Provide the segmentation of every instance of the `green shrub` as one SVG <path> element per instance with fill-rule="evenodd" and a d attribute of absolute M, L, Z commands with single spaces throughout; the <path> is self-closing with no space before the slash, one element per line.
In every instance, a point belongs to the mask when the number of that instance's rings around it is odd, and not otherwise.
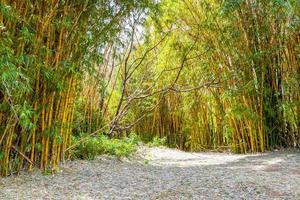
<path fill-rule="evenodd" d="M 167 138 L 165 137 L 161 138 L 157 136 L 156 136 L 152 139 L 153 140 L 149 142 L 148 141 L 147 146 L 151 147 L 155 147 L 164 146 L 166 145 Z"/>
<path fill-rule="evenodd" d="M 133 133 L 130 133 L 129 137 L 126 137 L 125 139 L 127 143 L 129 143 L 133 144 L 138 145 L 138 143 L 142 142 L 141 141 L 140 137 Z"/>
<path fill-rule="evenodd" d="M 72 155 L 73 158 L 78 158 L 82 159 L 93 160 L 96 156 L 104 154 L 110 155 L 118 157 L 126 157 L 130 155 L 134 152 L 135 152 L 139 139 L 136 135 L 132 134 L 130 136 L 125 138 L 119 139 L 110 139 L 106 136 L 104 135 L 94 136 L 88 136 L 84 141 L 80 142 L 76 149 L 74 151 Z M 78 141 L 75 138 L 74 142 Z"/>

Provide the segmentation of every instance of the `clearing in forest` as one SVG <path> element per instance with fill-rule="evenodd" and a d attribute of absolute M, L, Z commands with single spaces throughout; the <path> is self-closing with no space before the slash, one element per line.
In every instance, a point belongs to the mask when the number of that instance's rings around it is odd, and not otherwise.
<path fill-rule="evenodd" d="M 141 147 L 133 158 L 121 160 L 106 156 L 102 156 L 92 161 L 79 160 L 66 162 L 58 174 L 43 176 L 40 172 L 36 171 L 29 173 L 24 172 L 18 177 L 13 176 L 0 179 L 0 199 L 96 199 L 221 199 L 300 199 L 300 151 L 281 151 L 262 154 L 238 155 L 226 153 L 192 153 L 166 148 L 155 148 Z"/>

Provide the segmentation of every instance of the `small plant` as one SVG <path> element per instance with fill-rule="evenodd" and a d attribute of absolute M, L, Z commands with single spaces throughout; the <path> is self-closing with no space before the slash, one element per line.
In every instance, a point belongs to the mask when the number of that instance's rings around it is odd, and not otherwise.
<path fill-rule="evenodd" d="M 43 171 L 42 174 L 45 176 L 50 176 L 48 175 L 56 174 L 59 170 L 59 168 L 57 166 L 53 167 L 52 167 L 49 165 L 47 165 Z"/>
<path fill-rule="evenodd" d="M 139 138 L 140 137 L 135 134 L 135 133 L 131 133 L 130 132 L 129 137 L 126 138 L 126 141 L 129 143 L 133 144 L 138 145 L 139 142 L 141 142 L 141 139 Z"/>
<path fill-rule="evenodd" d="M 164 146 L 166 145 L 167 138 L 166 137 L 160 138 L 157 136 L 156 136 L 152 139 L 153 140 L 149 142 L 148 141 L 147 146 L 151 147 L 155 147 Z"/>
<path fill-rule="evenodd" d="M 149 164 L 149 160 L 144 160 L 144 164 L 147 165 Z"/>

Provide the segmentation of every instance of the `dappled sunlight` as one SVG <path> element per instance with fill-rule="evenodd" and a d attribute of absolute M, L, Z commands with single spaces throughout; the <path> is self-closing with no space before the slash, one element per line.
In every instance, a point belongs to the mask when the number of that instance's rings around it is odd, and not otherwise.
<path fill-rule="evenodd" d="M 300 0 L 97 0 L 0 0 L 0 200 L 30 199 L 143 199 L 147 200 L 206 199 L 300 199 L 300 81 Z"/>
<path fill-rule="evenodd" d="M 136 156 L 125 160 L 106 156 L 101 156 L 92 161 L 86 161 L 78 160 L 66 162 L 57 175 L 44 176 L 39 173 L 23 174 L 16 178 L 10 177 L 0 180 L 0 199 L 16 199 L 18 193 L 18 199 L 37 199 L 45 195 L 51 199 L 124 199 L 123 197 L 130 199 L 177 199 L 181 197 L 185 199 L 288 199 L 296 199 L 300 194 L 300 178 L 298 169 L 300 164 L 300 152 L 271 152 L 263 154 L 255 154 L 239 155 L 227 153 L 213 153 L 209 152 L 199 153 L 184 152 L 179 150 L 159 147 L 152 148 L 140 147 Z M 269 167 L 264 169 L 259 170 L 259 166 Z M 282 167 L 273 167 L 278 165 Z"/>
<path fill-rule="evenodd" d="M 261 161 L 258 165 L 257 161 L 254 161 L 255 165 L 251 167 L 252 169 L 261 171 L 262 170 L 267 170 L 272 168 L 272 169 L 276 171 L 277 167 L 281 165 L 285 160 L 284 158 L 271 158 L 268 160 L 264 160 L 262 163 Z"/>
<path fill-rule="evenodd" d="M 144 156 L 145 159 L 148 160 L 150 165 L 164 167 L 198 167 L 213 166 L 230 169 L 242 169 L 260 171 L 275 172 L 284 167 L 284 162 L 287 162 L 288 159 L 290 163 L 294 163 L 295 167 L 299 164 L 300 154 L 296 152 L 297 153 L 282 154 L 274 152 L 266 153 L 244 154 L 218 153 L 212 152 L 208 152 L 194 153 L 181 151 L 176 149 L 160 148 L 150 148 Z"/>
<path fill-rule="evenodd" d="M 150 160 L 152 165 L 163 166 L 167 166 L 188 167 L 199 166 L 218 165 L 227 164 L 232 162 L 236 162 L 241 159 L 244 159 L 250 157 L 256 156 L 258 154 L 242 155 L 238 154 L 220 153 L 191 153 L 173 149 L 162 148 L 164 149 L 156 148 L 151 148 L 145 158 Z"/>

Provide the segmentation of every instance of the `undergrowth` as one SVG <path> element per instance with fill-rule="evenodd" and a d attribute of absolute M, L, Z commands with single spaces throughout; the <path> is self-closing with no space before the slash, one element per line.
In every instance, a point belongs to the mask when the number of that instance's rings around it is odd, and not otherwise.
<path fill-rule="evenodd" d="M 141 143 L 141 139 L 135 134 L 131 134 L 127 137 L 121 138 L 120 139 L 110 138 L 102 134 L 97 136 L 86 136 L 86 140 L 79 142 L 79 138 L 74 138 L 73 143 L 78 143 L 78 145 L 71 154 L 72 159 L 78 158 L 80 159 L 91 160 L 95 159 L 96 156 L 104 154 L 119 157 L 117 158 L 123 157 L 127 157 L 133 154 L 136 150 L 139 143 Z M 152 140 L 146 143 L 146 146 L 151 147 L 155 147 L 162 146 L 166 145 L 166 138 L 154 137 Z M 78 137 L 81 138 L 82 136 Z"/>
<path fill-rule="evenodd" d="M 110 155 L 118 157 L 127 157 L 129 156 L 136 151 L 137 146 L 140 140 L 139 139 L 135 134 L 132 134 L 128 137 L 127 137 L 119 139 L 111 139 L 104 135 L 92 136 L 87 137 L 84 141 L 80 142 L 76 149 L 74 150 L 72 154 L 72 158 L 77 158 L 89 160 L 93 160 L 96 156 L 104 154 Z M 76 138 L 75 141 L 76 143 Z"/>
<path fill-rule="evenodd" d="M 152 147 L 166 146 L 167 138 L 165 137 L 161 138 L 157 136 L 154 136 L 156 137 L 152 137 L 154 138 L 146 144 L 147 146 Z"/>

